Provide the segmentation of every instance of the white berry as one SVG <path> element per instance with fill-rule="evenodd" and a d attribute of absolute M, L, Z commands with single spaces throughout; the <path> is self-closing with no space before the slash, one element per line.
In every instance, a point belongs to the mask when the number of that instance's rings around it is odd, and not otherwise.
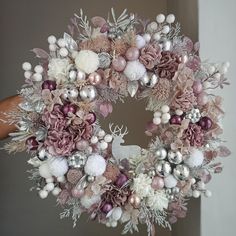
<path fill-rule="evenodd" d="M 45 190 L 49 191 L 49 192 L 53 190 L 54 188 L 54 183 L 47 183 L 46 187 L 45 185 Z"/>
<path fill-rule="evenodd" d="M 156 21 L 159 23 L 163 23 L 165 20 L 165 15 L 164 14 L 160 14 L 156 16 Z"/>
<path fill-rule="evenodd" d="M 110 143 L 111 142 L 113 138 L 112 135 L 108 134 L 106 136 L 105 134 L 104 140 L 105 142 Z"/>
<path fill-rule="evenodd" d="M 164 113 L 166 113 L 170 111 L 170 109 L 168 105 L 164 105 L 161 107 L 161 111 Z"/>
<path fill-rule="evenodd" d="M 54 52 L 58 49 L 57 48 L 56 44 L 50 44 L 49 46 L 49 50 L 53 52 Z"/>
<path fill-rule="evenodd" d="M 58 46 L 62 48 L 66 46 L 66 43 L 64 39 L 62 38 L 60 38 L 60 40 L 59 38 L 57 42 Z"/>
<path fill-rule="evenodd" d="M 201 181 L 199 183 L 198 181 L 198 185 L 197 183 L 199 189 L 203 190 L 204 188 L 205 190 L 205 183 Z"/>
<path fill-rule="evenodd" d="M 106 150 L 108 147 L 108 143 L 104 141 L 101 141 L 99 145 L 99 146 L 101 150 Z"/>
<path fill-rule="evenodd" d="M 211 197 L 212 196 L 212 192 L 210 190 L 206 190 L 204 194 L 206 197 Z"/>
<path fill-rule="evenodd" d="M 151 39 L 151 35 L 147 33 L 143 35 L 143 37 L 147 44 L 148 43 L 149 43 Z"/>
<path fill-rule="evenodd" d="M 90 141 L 91 141 L 92 144 L 96 144 L 98 141 L 98 137 L 96 136 L 92 136 Z"/>
<path fill-rule="evenodd" d="M 150 29 L 154 31 L 158 29 L 157 28 L 158 26 L 156 22 L 151 22 L 148 26 Z"/>
<path fill-rule="evenodd" d="M 41 65 L 37 65 L 36 67 L 35 65 L 34 71 L 37 73 L 42 74 L 44 69 L 43 68 Z"/>
<path fill-rule="evenodd" d="M 51 44 L 55 44 L 56 42 L 57 41 L 55 36 L 53 35 L 52 35 L 48 37 L 48 43 Z"/>
<path fill-rule="evenodd" d="M 166 21 L 166 22 L 170 24 L 174 23 L 175 19 L 175 16 L 173 14 L 169 14 L 168 16 L 167 14 Z"/>
<path fill-rule="evenodd" d="M 113 228 L 116 227 L 117 227 L 117 221 L 113 221 L 112 220 L 111 225 Z"/>
<path fill-rule="evenodd" d="M 42 74 L 36 73 L 34 73 L 33 77 L 34 81 L 38 82 L 42 81 Z"/>
<path fill-rule="evenodd" d="M 154 117 L 153 120 L 153 122 L 155 125 L 159 125 L 161 122 L 161 118 L 159 117 Z"/>
<path fill-rule="evenodd" d="M 161 117 L 162 113 L 160 111 L 156 111 L 154 114 L 154 117 Z"/>
<path fill-rule="evenodd" d="M 52 192 L 52 193 L 54 196 L 58 196 L 61 191 L 62 190 L 58 187 L 55 187 Z"/>
<path fill-rule="evenodd" d="M 47 198 L 48 196 L 48 192 L 45 190 L 40 190 L 39 193 L 40 198 L 43 199 Z"/>
<path fill-rule="evenodd" d="M 208 72 L 209 74 L 213 74 L 215 71 L 215 67 L 213 66 L 209 66 L 208 68 Z"/>
<path fill-rule="evenodd" d="M 166 26 L 163 26 L 162 33 L 164 34 L 168 34 L 170 30 L 170 27 L 168 25 L 164 25 Z"/>
<path fill-rule="evenodd" d="M 26 79 L 30 79 L 31 75 L 32 77 L 32 72 L 30 71 L 26 71 L 24 72 L 24 76 Z"/>
<path fill-rule="evenodd" d="M 192 194 L 194 198 L 199 198 L 201 194 L 198 190 L 194 190 Z"/>
<path fill-rule="evenodd" d="M 220 79 L 221 75 L 220 73 L 215 73 L 214 76 L 214 78 L 219 79 Z"/>
<path fill-rule="evenodd" d="M 105 135 L 105 131 L 104 130 L 100 130 L 98 133 L 99 138 L 103 138 Z"/>
<path fill-rule="evenodd" d="M 30 71 L 32 69 L 32 65 L 28 62 L 24 62 L 22 65 L 23 70 L 28 71 Z"/>
<path fill-rule="evenodd" d="M 55 180 L 51 177 L 47 178 L 46 179 L 46 183 L 53 183 L 54 181 Z"/>
<path fill-rule="evenodd" d="M 190 181 L 190 182 L 192 185 L 196 183 L 196 179 L 195 178 L 191 178 Z"/>
<path fill-rule="evenodd" d="M 59 51 L 59 52 L 62 57 L 66 57 L 68 54 L 68 50 L 65 48 L 61 48 Z"/>
<path fill-rule="evenodd" d="M 161 119 L 169 121 L 167 120 L 170 120 L 171 117 L 169 113 L 163 113 Z"/>
<path fill-rule="evenodd" d="M 183 111 L 179 109 L 178 108 L 175 112 L 176 115 L 181 116 L 183 113 Z"/>
<path fill-rule="evenodd" d="M 62 183 L 65 182 L 65 177 L 63 176 L 59 176 L 61 177 L 57 177 L 57 181 Z"/>
<path fill-rule="evenodd" d="M 162 38 L 161 37 L 160 33 L 156 33 L 153 35 L 153 39 L 156 41 L 158 41 Z"/>

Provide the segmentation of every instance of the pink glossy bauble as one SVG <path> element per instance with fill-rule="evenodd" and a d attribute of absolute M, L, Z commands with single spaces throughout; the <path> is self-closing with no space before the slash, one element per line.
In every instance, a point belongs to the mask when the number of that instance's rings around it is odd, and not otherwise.
<path fill-rule="evenodd" d="M 42 84 L 42 89 L 49 89 L 51 91 L 56 89 L 56 82 L 51 80 L 45 80 Z"/>
<path fill-rule="evenodd" d="M 85 190 L 81 189 L 74 187 L 71 191 L 72 196 L 76 198 L 80 198 L 84 195 L 84 191 Z"/>
<path fill-rule="evenodd" d="M 71 113 L 75 114 L 76 112 L 76 106 L 72 104 L 65 104 L 62 108 L 62 110 L 63 114 L 67 116 L 69 114 L 67 113 Z"/>
<path fill-rule="evenodd" d="M 139 54 L 139 49 L 135 47 L 130 47 L 126 52 L 125 57 L 126 55 L 126 58 L 130 61 L 137 60 L 139 58 L 140 52 Z"/>
<path fill-rule="evenodd" d="M 170 124 L 179 125 L 180 125 L 182 121 L 182 117 L 177 115 L 173 115 L 172 117 L 171 115 Z"/>
<path fill-rule="evenodd" d="M 115 184 L 117 187 L 121 187 L 127 182 L 128 178 L 126 175 L 121 173 L 118 177 L 115 183 Z"/>
<path fill-rule="evenodd" d="M 111 204 L 109 203 L 105 203 L 101 209 L 102 212 L 106 214 L 112 210 L 113 208 Z"/>
<path fill-rule="evenodd" d="M 89 145 L 88 141 L 81 139 L 83 140 L 78 141 L 76 144 L 76 146 L 77 150 L 82 151 L 86 150 L 86 149 Z"/>
<path fill-rule="evenodd" d="M 37 150 L 39 144 L 37 140 L 36 141 L 36 137 L 30 137 L 26 140 L 26 144 L 28 148 L 28 149 L 34 151 L 32 150 Z"/>
<path fill-rule="evenodd" d="M 198 105 L 202 106 L 206 105 L 208 101 L 208 97 L 206 93 L 205 92 L 201 92 L 203 93 L 198 94 L 197 101 Z"/>
<path fill-rule="evenodd" d="M 202 117 L 198 123 L 201 127 L 203 130 L 209 130 L 212 126 L 212 120 L 208 117 Z"/>
<path fill-rule="evenodd" d="M 118 56 L 118 57 L 113 59 L 112 62 L 112 66 L 116 71 L 121 72 L 125 69 L 126 65 L 126 61 L 122 56 Z"/>
<path fill-rule="evenodd" d="M 90 74 L 88 78 L 89 82 L 93 85 L 97 85 L 101 83 L 102 79 L 101 75 L 96 72 L 94 72 Z"/>
<path fill-rule="evenodd" d="M 203 91 L 203 87 L 201 81 L 197 80 L 198 81 L 194 81 L 193 88 L 193 92 L 196 94 L 198 94 L 202 92 Z"/>
<path fill-rule="evenodd" d="M 157 176 L 153 178 L 152 183 L 151 185 L 154 190 L 156 190 L 163 189 L 164 185 L 164 181 L 163 178 Z"/>

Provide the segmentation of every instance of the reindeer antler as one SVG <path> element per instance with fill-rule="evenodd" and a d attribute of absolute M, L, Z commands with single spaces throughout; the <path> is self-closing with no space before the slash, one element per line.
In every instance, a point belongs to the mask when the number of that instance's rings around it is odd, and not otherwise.
<path fill-rule="evenodd" d="M 124 128 L 123 124 L 120 128 L 117 124 L 113 129 L 113 125 L 115 124 L 111 123 L 109 125 L 110 132 L 111 130 L 112 135 L 116 136 L 120 136 L 123 137 L 128 134 L 128 130 L 126 126 L 124 132 L 122 132 L 123 127 Z"/>

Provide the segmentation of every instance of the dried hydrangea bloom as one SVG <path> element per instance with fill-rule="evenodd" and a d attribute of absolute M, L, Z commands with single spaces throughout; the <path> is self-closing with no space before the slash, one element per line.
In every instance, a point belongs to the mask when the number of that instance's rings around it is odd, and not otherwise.
<path fill-rule="evenodd" d="M 112 180 L 110 181 L 115 182 L 120 173 L 120 171 L 118 167 L 113 164 L 109 163 L 108 163 L 106 167 L 106 170 L 104 174 L 102 175 L 105 176 L 108 180 Z"/>
<path fill-rule="evenodd" d="M 70 169 L 67 174 L 66 176 L 67 176 L 68 183 L 69 181 L 71 184 L 75 184 L 79 182 L 78 181 L 82 178 L 83 175 L 81 171 L 77 169 Z"/>
<path fill-rule="evenodd" d="M 163 101 L 167 100 L 170 96 L 171 92 L 171 84 L 169 80 L 167 79 L 160 79 L 156 86 L 152 89 L 152 95 L 155 99 L 159 101 Z"/>
<path fill-rule="evenodd" d="M 114 39 L 116 40 L 112 41 L 111 46 L 111 50 L 117 54 L 115 55 L 124 55 L 129 47 L 131 47 L 122 39 Z"/>

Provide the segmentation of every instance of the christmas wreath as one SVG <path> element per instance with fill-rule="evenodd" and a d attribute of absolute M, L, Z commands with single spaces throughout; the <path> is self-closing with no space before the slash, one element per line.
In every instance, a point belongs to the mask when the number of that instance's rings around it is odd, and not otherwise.
<path fill-rule="evenodd" d="M 45 199 L 50 193 L 56 196 L 57 202 L 64 207 L 60 218 L 71 216 L 75 226 L 82 213 L 88 213 L 90 218 L 109 227 L 116 227 L 118 223 L 125 224 L 124 233 L 138 231 L 138 223 L 146 224 L 148 233 L 153 233 L 153 227 L 155 223 L 168 228 L 180 218 L 185 217 L 187 210 L 187 200 L 191 197 L 197 198 L 203 194 L 208 198 L 212 194 L 206 187 L 213 173 L 220 173 L 222 169 L 221 164 L 215 158 L 230 155 L 219 136 L 222 132 L 221 119 L 224 113 L 222 109 L 222 97 L 213 94 L 213 90 L 228 84 L 225 75 L 230 63 L 216 63 L 202 62 L 199 56 L 199 43 L 194 43 L 187 37 L 180 34 L 180 24 L 175 22 L 175 16 L 159 14 L 154 22 L 143 20 L 133 14 L 127 14 L 126 9 L 119 17 L 112 8 L 108 20 L 96 15 L 90 22 L 81 9 L 71 20 L 68 33 L 57 39 L 54 35 L 48 37 L 49 53 L 39 48 L 32 49 L 41 62 L 32 69 L 32 65 L 28 62 L 23 63 L 25 83 L 18 93 L 23 99 L 16 111 L 12 111 L 8 115 L 10 122 L 17 124 L 18 131 L 11 133 L 12 139 L 4 148 L 10 152 L 29 151 L 32 157 L 28 161 L 33 167 L 30 171 L 30 177 L 35 183 L 34 187 L 38 192 L 40 198 Z M 125 136 L 129 131 L 122 125 L 109 124 L 109 128 L 100 126 L 99 120 L 106 117 L 110 114 L 115 103 L 131 97 L 135 99 L 146 99 L 146 109 L 153 112 L 153 120 L 148 122 L 145 134 L 152 137 L 148 147 L 140 147 L 136 145 L 123 145 Z"/>

